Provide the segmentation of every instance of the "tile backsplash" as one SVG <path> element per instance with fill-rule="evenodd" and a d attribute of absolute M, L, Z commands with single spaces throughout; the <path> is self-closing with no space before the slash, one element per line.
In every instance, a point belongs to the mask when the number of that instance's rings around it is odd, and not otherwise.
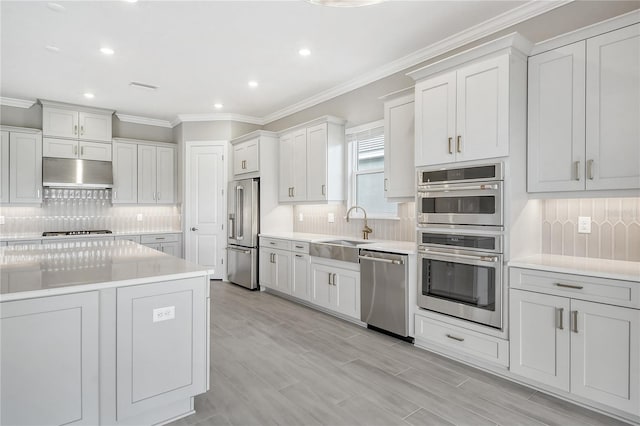
<path fill-rule="evenodd" d="M 354 219 L 347 223 L 345 218 L 347 207 L 341 204 L 331 205 L 299 205 L 294 207 L 294 222 L 293 231 L 300 232 L 348 236 L 356 238 L 362 238 L 363 219 Z M 368 219 L 368 224 L 374 230 L 369 239 L 378 240 L 390 240 L 415 241 L 416 236 L 415 211 L 415 202 L 398 203 L 398 219 Z M 331 212 L 336 220 L 332 223 L 328 223 L 328 216 Z M 299 214 L 303 214 L 303 222 L 299 221 Z"/>
<path fill-rule="evenodd" d="M 550 199 L 542 201 L 542 253 L 633 261 L 640 261 L 640 198 L 608 198 L 606 199 Z M 578 233 L 578 216 L 591 216 L 591 234 Z"/>
<path fill-rule="evenodd" d="M 0 207 L 0 214 L 4 219 L 4 224 L 0 224 L 0 236 L 14 236 L 40 234 L 45 231 L 57 231 L 105 229 L 115 232 L 130 232 L 181 231 L 181 209 L 177 206 L 112 206 L 108 201 L 96 200 L 46 200 L 41 207 L 27 207 L 7 206 Z"/>

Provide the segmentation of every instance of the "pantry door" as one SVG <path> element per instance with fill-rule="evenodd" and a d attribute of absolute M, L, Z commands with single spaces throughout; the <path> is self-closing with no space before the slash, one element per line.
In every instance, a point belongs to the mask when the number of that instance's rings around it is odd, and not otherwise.
<path fill-rule="evenodd" d="M 210 278 L 215 279 L 222 279 L 224 275 L 224 251 L 226 244 L 225 216 L 226 212 L 226 165 L 224 157 L 226 149 L 226 142 L 186 142 L 185 165 L 185 258 L 190 261 L 213 269 L 214 273 Z"/>

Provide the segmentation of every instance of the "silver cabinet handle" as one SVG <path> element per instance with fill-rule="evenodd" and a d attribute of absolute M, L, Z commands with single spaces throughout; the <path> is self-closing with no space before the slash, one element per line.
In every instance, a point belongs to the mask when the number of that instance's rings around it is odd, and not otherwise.
<path fill-rule="evenodd" d="M 457 140 L 456 147 L 457 152 L 460 153 L 462 152 L 461 143 L 461 136 L 457 136 Z"/>
<path fill-rule="evenodd" d="M 337 276 L 335 273 L 332 274 L 333 276 L 332 282 L 334 286 L 337 286 L 336 280 Z"/>
<path fill-rule="evenodd" d="M 80 129 L 80 134 L 83 135 L 84 133 L 84 126 L 81 126 Z"/>
<path fill-rule="evenodd" d="M 385 178 L 384 181 L 384 190 L 385 192 L 388 191 L 388 178 Z"/>
<path fill-rule="evenodd" d="M 75 155 L 79 154 L 78 153 L 77 145 L 75 145 L 73 149 L 74 156 Z"/>
<path fill-rule="evenodd" d="M 595 160 L 591 159 L 587 161 L 587 177 L 589 180 L 593 180 L 594 178 L 593 171 L 593 167 L 594 161 Z"/>
<path fill-rule="evenodd" d="M 447 338 L 461 342 L 465 341 L 464 340 L 464 338 L 458 337 L 450 334 L 446 334 L 446 336 Z"/>
<path fill-rule="evenodd" d="M 78 126 L 76 125 L 74 125 L 74 134 L 77 135 L 78 133 Z"/>
<path fill-rule="evenodd" d="M 334 274 L 330 273 L 328 275 L 328 285 L 333 285 L 332 279 L 333 275 Z"/>
<path fill-rule="evenodd" d="M 153 192 L 152 195 L 154 202 L 156 199 L 156 192 Z"/>
<path fill-rule="evenodd" d="M 302 258 L 303 256 L 304 255 L 296 254 L 295 257 Z"/>
<path fill-rule="evenodd" d="M 80 149 L 80 155 L 83 156 L 84 154 L 84 147 L 83 145 Z"/>
<path fill-rule="evenodd" d="M 272 241 L 268 243 L 272 244 L 270 245 L 276 245 L 276 243 Z"/>
<path fill-rule="evenodd" d="M 453 150 L 452 145 L 453 138 L 451 137 L 449 137 L 448 140 L 448 150 L 449 154 L 453 154 Z"/>
<path fill-rule="evenodd" d="M 159 240 L 165 240 L 165 237 L 157 237 L 154 239 Z"/>
<path fill-rule="evenodd" d="M 290 197 L 294 196 L 292 194 L 292 187 L 289 187 L 288 190 L 288 196 Z"/>
<path fill-rule="evenodd" d="M 292 197 L 295 197 L 295 187 L 296 186 L 292 187 Z"/>
<path fill-rule="evenodd" d="M 556 286 L 559 287 L 565 288 L 576 289 L 578 290 L 583 289 L 583 286 L 567 284 L 559 283 L 555 283 Z"/>
<path fill-rule="evenodd" d="M 579 160 L 574 162 L 574 167 L 575 179 L 576 181 L 580 181 L 580 162 Z"/>
<path fill-rule="evenodd" d="M 404 260 L 400 259 L 401 260 L 395 259 L 389 259 L 379 258 L 371 256 L 365 255 L 361 255 L 360 254 L 359 259 L 385 263 L 399 265 L 404 265 Z"/>
<path fill-rule="evenodd" d="M 326 196 L 326 185 L 323 184 L 321 187 L 321 192 L 322 196 Z"/>
<path fill-rule="evenodd" d="M 563 323 L 564 308 L 556 308 L 556 327 L 560 330 L 564 330 Z"/>
<path fill-rule="evenodd" d="M 482 190 L 497 190 L 499 185 L 493 184 L 482 184 L 480 185 L 457 186 L 429 187 L 420 187 L 418 191 L 418 195 L 425 195 L 429 192 L 448 192 L 459 191 Z"/>
<path fill-rule="evenodd" d="M 157 200 L 160 200 L 161 196 L 161 193 L 159 192 L 157 192 Z"/>
<path fill-rule="evenodd" d="M 469 255 L 458 253 L 454 253 L 444 252 L 422 248 L 419 248 L 418 252 L 422 253 L 427 254 L 431 253 L 437 255 L 449 257 L 454 258 L 474 260 L 481 261 L 496 262 L 500 259 L 496 256 Z"/>
<path fill-rule="evenodd" d="M 194 227 L 193 228 L 192 226 L 191 231 L 195 231 L 194 232 L 198 230 L 198 228 Z"/>
<path fill-rule="evenodd" d="M 571 311 L 571 331 L 575 333 L 578 333 L 578 312 L 576 309 L 575 311 Z"/>
<path fill-rule="evenodd" d="M 40 199 L 41 191 L 40 189 L 37 189 L 37 193 L 36 196 L 37 194 L 36 198 L 39 199 Z"/>
<path fill-rule="evenodd" d="M 114 190 L 113 193 L 113 198 L 114 200 L 117 199 L 117 190 Z"/>

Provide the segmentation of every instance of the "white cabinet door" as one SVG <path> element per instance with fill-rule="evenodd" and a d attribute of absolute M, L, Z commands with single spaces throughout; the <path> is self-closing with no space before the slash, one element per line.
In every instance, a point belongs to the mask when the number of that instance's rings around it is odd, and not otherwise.
<path fill-rule="evenodd" d="M 44 106 L 43 109 L 43 135 L 45 136 L 67 138 L 77 139 L 79 132 L 79 119 L 78 112 L 73 110 L 61 108 L 56 108 Z"/>
<path fill-rule="evenodd" d="M 137 154 L 138 152 L 137 145 L 126 143 L 114 142 L 112 147 L 113 155 L 113 177 L 114 183 L 112 200 L 113 204 L 128 203 L 137 203 L 138 199 L 137 170 Z"/>
<path fill-rule="evenodd" d="M 259 138 L 254 139 L 244 143 L 245 147 L 245 172 L 248 173 L 255 172 L 259 171 Z"/>
<path fill-rule="evenodd" d="M 137 171 L 138 179 L 138 204 L 156 204 L 156 200 L 157 196 L 156 191 L 156 168 L 157 164 L 156 155 L 156 146 L 138 145 L 138 153 L 137 157 L 138 163 Z"/>
<path fill-rule="evenodd" d="M 105 161 L 112 161 L 112 145 L 109 143 L 99 143 L 93 142 L 81 141 L 78 143 L 79 147 L 79 158 L 88 160 Z"/>
<path fill-rule="evenodd" d="M 104 114 L 85 112 L 80 111 L 78 115 L 79 132 L 78 139 L 100 141 L 107 142 L 111 142 L 112 136 L 112 118 L 111 114 Z"/>
<path fill-rule="evenodd" d="M 384 171 L 385 179 L 384 184 L 385 198 L 415 198 L 415 175 L 413 165 L 415 138 L 414 128 L 415 124 L 415 113 L 414 94 L 403 97 L 386 102 L 384 106 L 385 132 L 384 141 Z"/>
<path fill-rule="evenodd" d="M 161 246 L 161 251 L 172 256 L 181 258 L 182 256 L 182 244 L 179 242 L 170 242 L 168 243 L 162 243 Z"/>
<path fill-rule="evenodd" d="M 273 251 L 264 248 L 260 248 L 259 253 L 259 282 L 260 286 L 271 288 L 275 288 L 274 266 Z"/>
<path fill-rule="evenodd" d="M 636 415 L 640 415 L 640 310 L 624 308 L 597 303 L 575 300 L 571 300 L 571 307 L 573 319 L 571 337 L 571 393 L 578 395 Z"/>
<path fill-rule="evenodd" d="M 291 264 L 291 252 L 279 250 L 274 250 L 275 272 L 275 289 L 286 294 L 291 294 L 290 276 Z"/>
<path fill-rule="evenodd" d="M 292 156 L 286 160 L 291 162 L 293 167 L 292 178 L 292 196 L 291 201 L 305 201 L 307 198 L 307 133 L 306 129 L 293 132 L 292 149 Z"/>
<path fill-rule="evenodd" d="M 309 272 L 310 264 L 309 255 L 305 254 L 295 253 L 293 255 L 292 261 L 291 290 L 291 295 L 304 300 L 310 300 Z"/>
<path fill-rule="evenodd" d="M 504 55 L 464 67 L 457 71 L 456 91 L 457 95 L 456 108 L 456 126 L 457 130 L 455 143 L 456 161 L 463 161 L 508 156 L 509 150 L 509 55 Z"/>
<path fill-rule="evenodd" d="M 330 306 L 338 312 L 353 318 L 360 319 L 360 272 L 338 268 L 334 268 L 334 275 L 332 280 L 333 284 L 330 295 Z"/>
<path fill-rule="evenodd" d="M 156 199 L 158 203 L 170 204 L 175 202 L 176 198 L 176 182 L 175 178 L 176 172 L 176 168 L 175 149 L 167 147 L 157 147 L 156 158 L 157 158 L 156 179 Z"/>
<path fill-rule="evenodd" d="M 586 189 L 600 190 L 615 189 L 631 189 L 640 188 L 640 127 L 637 120 L 640 115 L 640 23 L 604 34 L 587 40 L 586 123 L 586 150 L 587 172 Z"/>
<path fill-rule="evenodd" d="M 41 203 L 42 185 L 42 137 L 38 134 L 23 133 L 11 132 L 9 137 L 10 141 L 10 177 L 9 181 L 10 187 L 10 203 Z"/>
<path fill-rule="evenodd" d="M 333 268 L 325 265 L 317 264 L 312 263 L 310 269 L 311 295 L 311 302 L 320 306 L 327 308 L 332 308 L 330 302 L 330 293 L 333 287 L 330 283 L 332 279 L 332 275 L 334 272 Z"/>
<path fill-rule="evenodd" d="M 4 131 L 1 132 L 0 149 L 0 203 L 9 203 L 9 132 Z"/>
<path fill-rule="evenodd" d="M 570 378 L 570 338 L 569 325 L 570 299 L 562 297 L 510 289 L 510 370 L 514 373 L 569 392 Z"/>
<path fill-rule="evenodd" d="M 307 185 L 307 193 L 306 195 L 307 201 L 327 201 L 327 186 L 328 154 L 327 150 L 328 146 L 328 139 L 327 122 L 307 129 L 307 148 L 306 163 Z"/>
<path fill-rule="evenodd" d="M 69 158 L 78 158 L 78 142 L 74 140 L 50 138 L 43 138 L 43 156 L 46 157 Z"/>
<path fill-rule="evenodd" d="M 583 190 L 585 186 L 585 161 L 584 157 L 585 137 L 585 42 L 582 41 L 529 58 L 528 69 L 528 192 L 534 192 Z"/>
<path fill-rule="evenodd" d="M 279 182 L 278 186 L 279 202 L 286 203 L 291 201 L 291 189 L 293 185 L 293 166 L 292 162 L 293 150 L 293 134 L 289 133 L 281 137 L 279 141 Z"/>
<path fill-rule="evenodd" d="M 456 114 L 456 72 L 451 72 L 416 84 L 415 107 L 415 166 L 423 166 L 447 163 L 455 160 L 453 141 L 456 130 L 455 118 Z"/>

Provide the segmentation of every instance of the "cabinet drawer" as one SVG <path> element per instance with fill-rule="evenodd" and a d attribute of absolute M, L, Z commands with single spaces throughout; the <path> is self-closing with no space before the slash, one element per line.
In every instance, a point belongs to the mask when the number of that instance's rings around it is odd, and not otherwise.
<path fill-rule="evenodd" d="M 180 242 L 180 234 L 154 234 L 150 235 L 141 235 L 140 240 L 141 244 L 154 243 L 176 242 Z"/>
<path fill-rule="evenodd" d="M 535 270 L 530 269 L 510 268 L 510 287 L 537 292 L 557 295 L 579 299 L 604 303 L 627 307 L 640 308 L 640 286 L 634 282 L 568 274 Z"/>
<path fill-rule="evenodd" d="M 120 240 L 126 240 L 134 242 L 140 244 L 141 242 L 141 237 L 138 235 L 128 235 L 130 236 L 124 235 L 126 236 L 116 236 L 113 238 L 117 241 Z"/>
<path fill-rule="evenodd" d="M 260 247 L 267 247 L 275 249 L 286 250 L 292 250 L 292 241 L 288 240 L 284 240 L 269 238 L 260 238 Z"/>
<path fill-rule="evenodd" d="M 292 251 L 300 253 L 309 253 L 309 242 L 292 241 Z"/>
<path fill-rule="evenodd" d="M 447 348 L 468 355 L 487 361 L 504 366 L 508 366 L 508 360 L 509 354 L 508 341 L 457 327 L 415 314 L 415 337 Z"/>

